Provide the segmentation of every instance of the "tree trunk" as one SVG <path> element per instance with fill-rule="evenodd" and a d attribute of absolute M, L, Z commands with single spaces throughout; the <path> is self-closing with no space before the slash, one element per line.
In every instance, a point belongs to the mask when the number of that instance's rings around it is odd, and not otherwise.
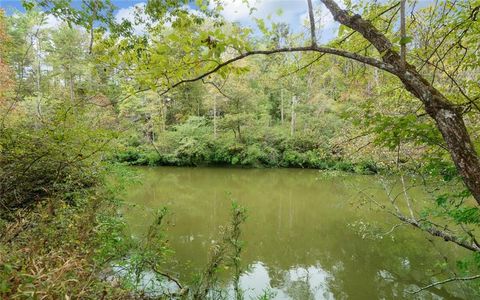
<path fill-rule="evenodd" d="M 295 94 L 292 98 L 291 107 L 291 135 L 292 137 L 295 133 L 296 121 L 295 107 L 296 103 L 296 98 Z"/>
<path fill-rule="evenodd" d="M 375 87 L 377 88 L 379 85 L 379 75 L 378 70 L 376 67 L 374 70 L 374 77 Z"/>
<path fill-rule="evenodd" d="M 238 135 L 238 139 L 241 143 L 242 139 L 241 130 L 241 126 L 239 121 L 237 121 L 237 127 Z"/>
<path fill-rule="evenodd" d="M 163 100 L 162 111 L 162 115 L 163 119 L 162 126 L 162 130 L 163 132 L 166 131 L 167 115 L 167 106 L 166 99 Z"/>
<path fill-rule="evenodd" d="M 400 50 L 401 54 L 402 65 L 405 69 L 406 57 L 406 37 L 405 10 L 406 0 L 401 0 L 400 5 L 400 22 L 401 40 L 400 44 L 401 48 Z"/>
<path fill-rule="evenodd" d="M 41 100 L 42 96 L 41 89 L 41 71 L 42 73 L 41 64 L 41 45 L 40 38 L 37 37 L 37 79 L 37 83 L 36 81 L 37 87 L 37 101 L 36 105 L 37 107 L 36 112 L 38 117 L 35 121 L 35 127 L 37 130 L 40 126 L 39 121 L 42 117 L 41 106 Z"/>
<path fill-rule="evenodd" d="M 69 86 L 70 96 L 70 100 L 73 106 L 75 103 L 74 94 L 74 90 L 73 75 L 70 71 L 69 74 Z"/>
<path fill-rule="evenodd" d="M 218 138 L 217 137 L 217 120 L 216 116 L 217 114 L 217 110 L 216 103 L 217 99 L 215 96 L 213 100 L 214 101 L 213 106 L 213 125 L 214 135 L 214 139 Z"/>
<path fill-rule="evenodd" d="M 313 8 L 312 0 L 307 0 L 308 6 L 308 10 L 310 26 L 311 36 L 311 42 L 312 46 L 316 46 L 317 44 L 316 34 L 315 23 Z"/>
<path fill-rule="evenodd" d="M 435 110 L 433 116 L 442 135 L 446 143 L 453 161 L 457 169 L 463 178 L 466 185 L 476 200 L 479 205 L 480 203 L 480 162 L 477 154 L 470 140 L 470 138 L 462 117 L 461 113 L 453 109 L 441 109 L 439 110 Z"/>
<path fill-rule="evenodd" d="M 283 89 L 281 89 L 281 122 L 282 126 L 284 122 L 284 96 Z"/>
<path fill-rule="evenodd" d="M 94 37 L 94 24 L 97 18 L 97 1 L 95 0 L 91 2 L 92 15 L 90 23 L 90 37 L 89 50 L 89 54 L 92 54 L 93 49 Z"/>

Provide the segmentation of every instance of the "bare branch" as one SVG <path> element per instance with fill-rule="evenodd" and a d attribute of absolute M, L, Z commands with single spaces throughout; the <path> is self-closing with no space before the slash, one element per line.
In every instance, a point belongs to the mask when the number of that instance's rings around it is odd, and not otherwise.
<path fill-rule="evenodd" d="M 394 232 L 395 230 L 396 229 L 401 226 L 405 226 L 407 224 L 403 223 L 399 223 L 399 224 L 394 225 L 392 228 L 383 234 L 381 235 L 383 236 L 387 236 Z"/>
<path fill-rule="evenodd" d="M 224 92 L 223 93 L 222 87 L 218 86 L 215 82 L 211 81 L 207 81 L 203 79 L 202 78 L 202 82 L 205 84 L 209 84 L 213 86 L 221 95 L 230 100 L 234 100 L 232 99 L 234 98 L 228 95 Z"/>
<path fill-rule="evenodd" d="M 435 282 L 419 289 L 408 293 L 415 294 L 416 294 L 422 291 L 430 288 L 436 286 L 444 284 L 449 282 L 456 281 L 466 281 L 478 279 L 480 278 L 480 274 L 476 275 L 467 277 L 455 277 L 451 278 L 441 281 Z"/>
<path fill-rule="evenodd" d="M 305 69 L 309 67 L 319 61 L 325 54 L 326 53 L 321 53 L 314 59 L 308 63 L 286 74 L 283 74 L 276 79 L 279 80 L 292 75 Z"/>

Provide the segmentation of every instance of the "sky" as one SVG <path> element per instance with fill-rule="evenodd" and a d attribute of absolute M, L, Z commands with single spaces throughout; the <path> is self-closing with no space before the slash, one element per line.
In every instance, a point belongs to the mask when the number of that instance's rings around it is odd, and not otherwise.
<path fill-rule="evenodd" d="M 273 22 L 283 22 L 289 24 L 292 32 L 296 33 L 303 32 L 308 33 L 307 22 L 307 0 L 248 0 L 249 4 L 247 5 L 241 0 L 223 0 L 224 6 L 223 16 L 229 21 L 238 22 L 243 25 L 250 26 L 255 29 L 253 18 L 259 18 L 266 19 L 270 15 Z M 320 13 L 315 15 L 316 20 L 320 25 L 317 35 L 320 43 L 324 43 L 335 37 L 338 29 L 338 25 L 324 6 L 320 4 Z M 112 0 L 113 4 L 118 8 L 115 13 L 117 20 L 125 19 L 132 20 L 135 7 L 145 5 L 145 0 Z M 0 7 L 5 9 L 9 15 L 16 10 L 23 10 L 20 0 L 0 0 Z M 52 17 L 48 17 L 47 26 L 56 27 L 59 22 Z M 81 0 L 72 0 L 73 5 L 81 3 Z M 256 8 L 250 16 L 250 9 L 248 5 Z M 419 1 L 421 6 L 422 2 L 429 2 L 429 0 Z M 278 10 L 282 10 L 282 14 L 278 15 Z M 320 2 L 314 0 L 314 5 Z M 337 3 L 341 4 L 343 1 L 338 0 Z M 139 26 L 138 31 L 142 31 Z"/>
<path fill-rule="evenodd" d="M 248 0 L 251 7 L 256 7 L 251 16 L 250 9 L 242 0 L 224 0 L 224 8 L 223 15 L 228 21 L 238 22 L 243 25 L 255 27 L 252 17 L 266 19 L 270 16 L 272 21 L 279 22 L 284 22 L 290 25 L 291 30 L 296 33 L 303 31 L 307 31 L 306 23 L 307 17 L 307 4 L 306 0 Z M 320 22 L 322 30 L 319 37 L 320 41 L 327 41 L 333 37 L 338 26 L 327 11 L 323 9 L 321 14 L 315 17 Z M 113 4 L 117 7 L 116 16 L 117 20 L 124 18 L 129 19 L 133 18 L 133 13 L 136 5 L 144 5 L 146 0 L 112 0 Z M 17 10 L 23 11 L 21 0 L 0 0 L 0 7 L 4 9 L 10 14 Z M 47 21 L 52 28 L 59 24 L 54 18 L 49 18 Z M 73 0 L 74 5 L 79 4 L 82 0 Z M 282 11 L 281 15 L 277 15 L 280 10 Z"/>

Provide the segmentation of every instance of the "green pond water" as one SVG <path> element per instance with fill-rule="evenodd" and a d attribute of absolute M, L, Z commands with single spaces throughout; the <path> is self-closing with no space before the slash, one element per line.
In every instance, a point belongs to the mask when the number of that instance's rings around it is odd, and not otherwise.
<path fill-rule="evenodd" d="M 360 205 L 366 194 L 379 202 L 386 202 L 386 194 L 375 176 L 346 175 L 331 177 L 317 170 L 285 169 L 180 168 L 175 167 L 158 167 L 154 168 L 135 168 L 141 177 L 142 183 L 131 187 L 125 198 L 128 205 L 124 212 L 131 235 L 141 237 L 154 219 L 154 212 L 159 208 L 168 207 L 170 214 L 168 218 L 169 225 L 167 233 L 171 248 L 175 251 L 171 263 L 164 267 L 167 271 L 186 281 L 205 268 L 212 243 L 219 238 L 219 227 L 228 223 L 232 200 L 236 201 L 248 210 L 248 218 L 242 229 L 242 239 L 245 243 L 241 261 L 243 270 L 239 283 L 244 292 L 245 299 L 255 299 L 267 291 L 276 299 L 473 299 L 472 292 L 464 283 L 452 283 L 414 295 L 408 292 L 440 279 L 451 277 L 454 270 L 455 261 L 463 257 L 466 252 L 438 239 L 428 240 L 424 233 L 407 226 L 396 228 L 391 235 L 385 235 L 398 221 L 368 204 Z M 231 270 L 222 270 L 219 275 L 227 290 L 232 289 Z M 411 196 L 419 199 L 427 197 L 420 191 L 410 190 Z M 442 270 L 439 265 L 445 262 L 445 257 L 451 267 Z M 367 226 L 373 230 L 378 235 L 364 234 Z"/>

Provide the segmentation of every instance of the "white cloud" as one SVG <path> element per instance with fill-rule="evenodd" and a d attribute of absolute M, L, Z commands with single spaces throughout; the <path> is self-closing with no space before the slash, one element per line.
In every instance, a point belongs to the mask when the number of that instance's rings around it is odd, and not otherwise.
<path fill-rule="evenodd" d="M 54 16 L 49 14 L 45 14 L 44 17 L 42 24 L 33 27 L 33 30 L 42 29 L 40 30 L 49 29 L 58 29 L 62 24 L 62 20 Z"/>
<path fill-rule="evenodd" d="M 42 25 L 46 28 L 57 28 L 61 26 L 62 22 L 60 19 L 54 16 L 49 14 L 49 16 L 48 14 L 45 21 L 45 25 Z"/>
<path fill-rule="evenodd" d="M 224 9 L 221 14 L 228 20 L 231 21 L 241 21 L 247 19 L 250 15 L 250 8 L 254 6 L 256 1 L 252 0 L 247 0 L 247 4 L 241 0 L 225 0 L 222 1 Z M 210 8 L 214 8 L 214 4 L 210 4 Z"/>
<path fill-rule="evenodd" d="M 319 24 L 321 29 L 331 27 L 333 22 L 334 24 L 335 22 L 332 15 L 327 11 L 322 10 L 320 13 L 316 12 L 315 14 L 315 18 L 316 24 Z M 307 22 L 308 24 L 309 20 L 309 17 L 307 12 L 306 12 L 300 16 L 300 24 L 303 25 Z"/>
<path fill-rule="evenodd" d="M 242 0 L 222 0 L 224 9 L 221 14 L 229 21 L 237 21 L 246 24 L 251 24 L 252 17 L 266 19 L 269 15 L 273 21 L 277 22 L 281 21 L 291 24 L 300 15 L 305 12 L 307 7 L 306 1 L 302 0 L 247 0 L 247 4 Z M 281 15 L 276 14 L 279 10 L 283 11 Z M 295 26 L 298 26 L 295 21 Z"/>
<path fill-rule="evenodd" d="M 145 2 L 141 2 L 127 8 L 123 8 L 119 9 L 115 16 L 115 18 L 116 22 L 120 23 L 125 20 L 130 22 L 132 24 L 133 30 L 135 34 L 141 34 L 145 33 L 146 28 L 144 24 L 136 24 L 135 19 L 135 17 L 137 14 L 141 16 L 144 12 L 144 11 L 146 4 Z"/>
<path fill-rule="evenodd" d="M 246 4 L 244 0 L 222 0 L 224 8 L 222 14 L 227 20 L 239 22 L 243 25 L 252 26 L 254 25 L 252 18 L 259 18 L 263 19 L 268 23 L 267 17 L 271 17 L 271 22 L 283 22 L 289 24 L 292 31 L 296 33 L 301 32 L 308 32 L 307 27 L 308 23 L 308 15 L 307 11 L 308 5 L 306 0 L 247 0 Z M 334 21 L 332 16 L 328 10 L 321 3 L 319 13 L 315 14 L 316 20 L 320 22 L 319 35 L 320 42 L 327 42 L 335 36 L 339 25 Z M 281 15 L 276 14 L 279 10 L 283 11 Z M 314 1 L 314 5 L 319 4 L 319 1 Z M 251 13 L 252 7 L 256 8 Z M 338 2 L 343 6 L 341 1 Z"/>
<path fill-rule="evenodd" d="M 296 33 L 301 32 L 308 32 L 305 21 L 308 21 L 308 15 L 307 10 L 308 6 L 306 0 L 247 0 L 247 4 L 242 0 L 222 0 L 224 8 L 222 14 L 227 20 L 239 22 L 243 25 L 254 26 L 253 18 L 259 18 L 263 19 L 268 23 L 267 17 L 270 17 L 270 22 L 283 22 L 289 24 L 292 31 Z M 332 39 L 335 35 L 339 25 L 334 21 L 332 16 L 328 10 L 321 4 L 319 13 L 316 14 L 316 19 L 320 21 L 320 42 L 326 42 Z M 279 10 L 283 11 L 281 15 L 276 14 Z M 314 5 L 317 5 L 319 2 L 315 0 Z M 254 8 L 251 13 L 251 8 Z"/>
<path fill-rule="evenodd" d="M 317 11 L 316 9 L 315 17 L 316 23 L 319 25 L 317 29 L 318 33 L 317 33 L 320 43 L 325 43 L 334 38 L 337 32 L 339 25 L 333 18 L 333 17 L 322 3 Z M 309 26 L 309 21 L 308 12 L 301 15 L 299 21 L 301 26 Z"/>

